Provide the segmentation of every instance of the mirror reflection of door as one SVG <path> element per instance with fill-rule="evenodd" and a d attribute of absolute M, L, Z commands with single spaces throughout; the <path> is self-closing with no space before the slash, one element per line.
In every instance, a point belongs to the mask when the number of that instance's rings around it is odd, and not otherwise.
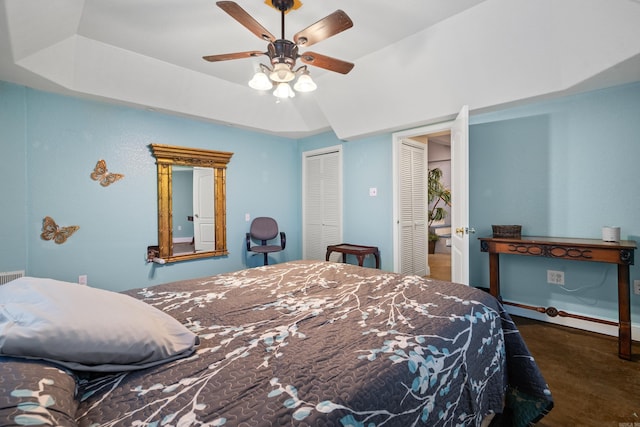
<path fill-rule="evenodd" d="M 172 255 L 194 253 L 193 240 L 194 234 L 193 219 L 193 203 L 192 199 L 193 175 L 193 167 L 174 165 L 172 168 L 172 243 L 173 248 Z"/>
<path fill-rule="evenodd" d="M 213 168 L 193 167 L 193 222 L 194 238 L 193 240 L 195 252 L 209 251 L 213 251 L 215 243 L 215 227 L 214 180 L 214 173 Z"/>

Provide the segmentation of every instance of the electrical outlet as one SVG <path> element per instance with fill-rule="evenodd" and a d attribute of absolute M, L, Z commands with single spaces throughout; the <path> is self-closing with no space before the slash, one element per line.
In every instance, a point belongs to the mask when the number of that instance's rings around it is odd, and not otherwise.
<path fill-rule="evenodd" d="M 78 278 L 78 283 L 81 285 L 87 285 L 87 275 L 80 275 Z"/>
<path fill-rule="evenodd" d="M 248 222 L 250 221 L 250 215 L 249 213 L 245 213 L 245 221 Z"/>
<path fill-rule="evenodd" d="M 564 271 L 547 270 L 547 282 L 550 284 L 560 285 L 564 285 Z"/>
<path fill-rule="evenodd" d="M 640 280 L 634 280 L 633 286 L 634 292 L 634 294 L 639 295 L 640 295 Z"/>

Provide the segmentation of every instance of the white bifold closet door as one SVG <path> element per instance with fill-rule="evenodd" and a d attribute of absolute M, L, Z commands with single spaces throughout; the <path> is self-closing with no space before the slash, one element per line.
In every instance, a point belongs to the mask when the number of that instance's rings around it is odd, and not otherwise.
<path fill-rule="evenodd" d="M 311 151 L 303 153 L 303 259 L 312 260 L 324 260 L 327 246 L 341 243 L 342 235 L 342 154 L 341 147 L 333 147 L 328 149 Z"/>
<path fill-rule="evenodd" d="M 399 183 L 400 198 L 399 209 L 400 235 L 400 252 L 399 257 L 400 273 L 422 275 L 427 275 L 427 252 L 428 244 L 426 186 L 426 154 L 424 144 L 418 143 L 408 140 L 403 140 L 400 147 L 400 160 Z"/>

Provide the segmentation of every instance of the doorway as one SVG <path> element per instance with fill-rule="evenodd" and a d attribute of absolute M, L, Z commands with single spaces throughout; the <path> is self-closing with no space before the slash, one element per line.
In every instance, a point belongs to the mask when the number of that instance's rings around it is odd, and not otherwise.
<path fill-rule="evenodd" d="M 438 258 L 444 263 L 444 269 L 450 271 L 450 281 L 468 285 L 469 245 L 469 233 L 473 230 L 468 224 L 468 107 L 464 105 L 454 120 L 410 130 L 393 133 L 393 178 L 394 204 L 393 209 L 394 217 L 393 242 L 394 272 L 400 272 L 403 267 L 402 255 L 407 243 L 404 239 L 406 225 L 402 220 L 403 197 L 407 192 L 402 187 L 402 175 L 406 173 L 402 160 L 402 147 L 405 141 L 410 140 L 415 144 L 418 140 L 425 149 L 425 163 L 428 164 L 430 157 L 430 151 L 442 151 L 449 160 L 450 167 L 451 209 L 448 222 L 439 225 L 440 231 L 443 235 L 440 244 L 441 251 L 447 254 L 439 257 L 435 256 L 430 262 L 428 251 L 425 251 L 427 265 L 431 264 L 435 265 Z M 424 167 L 423 183 L 427 182 L 428 167 Z M 432 275 L 429 267 L 426 275 Z"/>
<path fill-rule="evenodd" d="M 397 185 L 399 242 L 397 255 L 399 273 L 420 275 L 450 281 L 451 277 L 451 209 L 441 202 L 428 201 L 427 192 L 430 170 L 438 168 L 441 172 L 440 181 L 444 187 L 450 188 L 451 180 L 451 132 L 449 128 L 430 133 L 416 134 L 400 139 L 397 148 L 398 155 L 397 168 Z M 434 206 L 441 208 L 441 220 L 431 220 L 430 214 Z"/>
<path fill-rule="evenodd" d="M 443 219 L 431 222 L 428 231 L 431 236 L 438 236 L 436 237 L 430 237 L 430 249 L 428 258 L 429 272 L 429 277 L 439 280 L 451 281 L 451 207 L 441 202 L 435 206 L 442 208 L 445 213 Z M 451 189 L 451 130 L 447 130 L 439 132 L 423 135 L 424 140 L 428 147 L 428 170 L 440 169 L 442 173 L 440 181 L 446 189 Z M 428 207 L 429 210 L 433 209 L 435 202 L 432 202 Z"/>
<path fill-rule="evenodd" d="M 428 234 L 429 247 L 426 262 L 426 272 L 427 276 L 438 280 L 451 281 L 451 207 L 442 202 L 436 203 L 427 201 L 427 220 L 425 229 Z M 414 136 L 407 139 L 414 143 L 421 144 L 425 153 L 426 169 L 425 173 L 431 170 L 438 169 L 442 172 L 440 181 L 445 188 L 451 189 L 451 130 L 446 130 Z M 443 209 L 444 215 L 441 220 L 429 221 L 429 213 L 435 206 Z M 415 271 L 410 273 L 419 274 Z"/>

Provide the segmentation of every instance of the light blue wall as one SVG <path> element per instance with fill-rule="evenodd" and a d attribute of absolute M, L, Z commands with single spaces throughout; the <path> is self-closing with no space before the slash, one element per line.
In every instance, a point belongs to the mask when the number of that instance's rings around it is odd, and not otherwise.
<path fill-rule="evenodd" d="M 118 290 L 235 270 L 261 264 L 259 257 L 247 257 L 244 248 L 245 214 L 275 216 L 287 235 L 287 250 L 274 256 L 273 263 L 301 257 L 301 161 L 303 152 L 340 144 L 344 155 L 344 241 L 375 245 L 381 249 L 383 270 L 392 270 L 392 135 L 386 134 L 343 143 L 331 132 L 295 141 L 152 112 L 81 100 L 0 83 L 0 154 L 5 161 L 0 173 L 2 220 L 0 227 L 0 272 L 27 268 L 28 274 L 75 281 L 80 274 L 88 274 L 90 285 Z M 470 225 L 476 228 L 478 236 L 491 234 L 490 224 L 522 223 L 525 234 L 599 238 L 602 225 L 620 225 L 624 239 L 640 240 L 640 190 L 635 173 L 640 151 L 640 83 L 470 117 Z M 228 169 L 228 257 L 157 266 L 144 263 L 145 248 L 157 240 L 155 163 L 147 147 L 152 142 L 235 152 Z M 573 312 L 616 319 L 617 300 L 615 266 L 522 257 L 512 257 L 501 264 L 503 297 L 531 305 L 554 306 Z M 50 215 L 61 225 L 81 225 L 80 230 L 63 246 L 39 239 L 43 216 Z M 472 286 L 488 286 L 488 260 L 473 237 L 470 250 L 470 275 Z M 111 172 L 125 173 L 125 179 L 105 189 L 88 178 L 97 160 L 104 157 Z M 562 270 L 569 288 L 595 288 L 569 293 L 546 283 L 546 269 Z M 632 295 L 632 315 L 637 324 L 640 311 L 640 297 Z M 640 279 L 637 265 L 631 268 L 631 279 Z M 378 197 L 369 197 L 369 187 L 377 187 Z"/>
<path fill-rule="evenodd" d="M 247 257 L 244 245 L 244 235 L 249 227 L 244 214 L 274 216 L 288 235 L 287 250 L 273 256 L 275 262 L 300 258 L 299 173 L 296 141 L 168 115 L 56 95 L 3 83 L 0 87 L 1 152 L 4 162 L 2 170 L 2 199 L 8 206 L 3 210 L 0 231 L 4 256 L 0 257 L 0 272 L 26 268 L 28 275 L 53 277 L 62 280 L 77 281 L 80 274 L 87 274 L 90 286 L 120 290 L 260 265 L 261 257 Z M 227 173 L 227 240 L 230 256 L 160 266 L 145 263 L 146 246 L 157 244 L 157 208 L 156 165 L 148 147 L 150 142 L 234 152 Z M 42 219 L 50 215 L 60 226 L 79 225 L 80 229 L 63 245 L 40 239 Z M 98 159 L 105 159 L 110 172 L 124 173 L 125 179 L 103 188 L 89 177 Z"/>
<path fill-rule="evenodd" d="M 27 226 L 27 171 L 26 148 L 24 143 L 26 131 L 25 106 L 25 88 L 0 82 L 0 190 L 0 245 L 0 267 L 0 271 L 26 270 L 27 248 L 26 232 Z"/>
<path fill-rule="evenodd" d="M 189 221 L 188 217 L 193 215 L 193 168 L 186 168 L 183 170 L 174 166 L 172 169 L 172 223 L 173 227 L 172 234 L 173 238 L 183 238 L 194 237 L 194 232 L 193 221 Z"/>
<path fill-rule="evenodd" d="M 470 128 L 470 221 L 480 236 L 491 235 L 491 224 L 522 224 L 523 234 L 601 239 L 601 227 L 607 225 L 620 226 L 622 238 L 640 241 L 640 188 L 637 171 L 640 154 L 640 83 L 594 92 L 473 117 Z M 617 268 L 608 264 L 554 260 L 543 258 L 504 256 L 501 262 L 501 288 L 504 299 L 544 307 L 552 306 L 575 313 L 617 320 Z M 478 240 L 471 241 L 471 283 L 488 286 L 488 255 L 480 252 Z M 546 269 L 565 271 L 566 288 L 576 290 L 571 292 L 546 283 Z M 632 313 L 635 323 L 640 319 L 640 296 L 632 295 Z M 631 280 L 640 279 L 638 265 L 631 267 Z M 636 264 L 640 262 L 636 254 Z"/>

